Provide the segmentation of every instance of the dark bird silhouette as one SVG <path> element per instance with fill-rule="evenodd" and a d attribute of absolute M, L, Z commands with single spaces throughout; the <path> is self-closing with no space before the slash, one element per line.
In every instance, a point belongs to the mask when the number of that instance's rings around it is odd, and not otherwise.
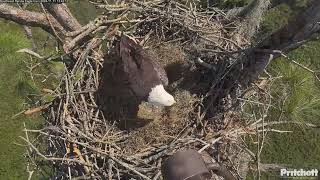
<path fill-rule="evenodd" d="M 121 35 L 120 40 L 116 42 L 114 50 L 105 57 L 104 71 L 106 71 L 103 76 L 103 82 L 105 87 L 102 93 L 105 93 L 112 96 L 120 96 L 127 97 L 134 96 L 143 100 L 147 100 L 149 103 L 160 106 L 172 106 L 175 102 L 173 96 L 168 93 L 164 88 L 164 87 L 168 85 L 168 80 L 166 72 L 156 60 L 150 55 L 133 39 L 126 35 Z"/>

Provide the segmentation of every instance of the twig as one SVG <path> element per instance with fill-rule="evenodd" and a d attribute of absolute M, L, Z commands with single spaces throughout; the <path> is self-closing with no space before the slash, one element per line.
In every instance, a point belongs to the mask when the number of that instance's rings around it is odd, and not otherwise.
<path fill-rule="evenodd" d="M 43 110 L 49 106 L 50 106 L 51 103 L 47 103 L 47 104 L 34 108 L 26 110 L 23 112 L 25 115 L 31 115 L 35 113 L 39 112 Z"/>
<path fill-rule="evenodd" d="M 21 49 L 16 52 L 22 53 L 26 53 L 30 55 L 34 56 L 40 59 L 44 59 L 44 57 L 33 51 L 29 49 L 23 48 L 25 49 Z"/>

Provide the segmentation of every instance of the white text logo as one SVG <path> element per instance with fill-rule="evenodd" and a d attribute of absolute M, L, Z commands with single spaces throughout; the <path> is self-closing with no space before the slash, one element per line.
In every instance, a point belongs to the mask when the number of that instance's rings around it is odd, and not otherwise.
<path fill-rule="evenodd" d="M 292 177 L 317 177 L 318 175 L 318 170 L 316 169 L 307 170 L 301 169 L 297 170 L 297 169 L 288 170 L 286 169 L 282 169 L 280 170 L 280 174 L 281 176 Z"/>

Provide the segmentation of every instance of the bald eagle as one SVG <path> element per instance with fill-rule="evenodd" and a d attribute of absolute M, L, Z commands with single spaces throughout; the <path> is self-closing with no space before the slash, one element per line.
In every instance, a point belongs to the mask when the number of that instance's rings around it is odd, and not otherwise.
<path fill-rule="evenodd" d="M 119 40 L 115 43 L 115 48 L 105 59 L 105 63 L 104 68 L 106 72 L 104 76 L 105 86 L 105 93 L 115 96 L 134 96 L 147 101 L 153 105 L 162 106 L 172 106 L 175 102 L 174 97 L 163 88 L 168 85 L 168 80 L 166 72 L 156 60 L 149 54 L 133 39 L 126 35 L 122 34 Z"/>

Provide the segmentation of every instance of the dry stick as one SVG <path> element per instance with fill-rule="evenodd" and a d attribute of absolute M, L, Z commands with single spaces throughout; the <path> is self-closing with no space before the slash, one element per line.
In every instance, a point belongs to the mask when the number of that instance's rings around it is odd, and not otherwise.
<path fill-rule="evenodd" d="M 265 110 L 264 114 L 262 116 L 262 123 L 263 129 L 261 130 L 264 130 L 264 126 L 265 128 L 264 124 L 265 116 L 266 118 L 268 113 L 269 115 L 269 109 L 271 105 L 271 100 L 272 98 L 270 94 L 269 96 L 269 101 L 268 105 Z M 259 153 L 259 157 L 262 152 L 262 150 L 264 146 L 265 139 L 268 133 L 268 131 L 263 131 L 262 133 L 262 138 L 261 147 L 258 153 Z"/>
<path fill-rule="evenodd" d="M 136 174 L 142 177 L 142 178 L 147 180 L 151 180 L 151 179 L 138 171 L 134 169 L 135 168 L 130 165 L 115 158 L 111 157 L 110 157 L 111 159 L 124 167 L 130 170 Z"/>
<path fill-rule="evenodd" d="M 278 172 L 282 169 L 288 169 L 288 165 L 271 164 L 270 164 L 262 164 L 260 165 L 261 171 L 266 172 L 274 171 L 278 171 Z"/>
<path fill-rule="evenodd" d="M 271 132 L 284 133 L 291 133 L 294 131 L 287 131 L 283 130 L 271 129 L 267 128 L 269 129 L 260 130 L 257 132 L 264 132 L 262 131 L 267 132 Z"/>
<path fill-rule="evenodd" d="M 200 153 L 208 148 L 212 145 L 213 145 L 222 139 L 222 135 L 221 137 L 219 137 L 215 139 L 214 139 L 209 143 L 203 147 L 199 150 L 197 151 Z"/>
<path fill-rule="evenodd" d="M 141 177 L 148 180 L 152 180 L 151 179 L 138 171 L 133 167 L 130 165 L 120 160 L 119 160 L 112 156 L 110 156 L 110 154 L 104 152 L 98 149 L 93 148 L 88 146 L 85 146 L 88 148 L 101 154 L 105 155 L 110 158 L 115 162 L 116 162 L 122 166 L 130 170 Z"/>
<path fill-rule="evenodd" d="M 256 135 L 258 139 L 257 142 L 257 147 L 258 145 L 256 156 L 256 160 L 258 172 L 258 176 L 259 180 L 261 176 L 260 167 L 259 169 L 260 163 L 260 157 L 262 150 L 264 146 L 265 136 L 266 138 L 267 132 L 271 131 L 275 131 L 273 130 L 265 129 L 265 125 L 264 122 L 266 116 L 267 118 L 269 108 L 271 105 L 271 97 L 269 97 L 269 104 L 265 103 L 261 104 L 266 108 L 263 109 L 264 113 L 260 115 L 263 116 L 258 120 L 257 121 L 256 116 L 254 112 L 253 113 L 253 114 L 255 118 L 255 122 L 251 126 L 255 125 L 256 131 Z M 261 120 L 262 130 L 259 130 L 259 124 L 258 124 Z M 262 132 L 262 139 L 260 142 L 260 132 Z M 261 141 L 261 146 L 260 144 Z"/>
<path fill-rule="evenodd" d="M 116 157 L 109 156 L 111 155 L 107 153 L 100 150 L 86 145 L 86 144 L 78 142 L 72 142 L 81 145 L 92 150 L 101 154 L 105 155 L 110 158 L 115 162 L 116 162 L 126 168 L 145 179 L 150 180 L 152 180 L 135 169 L 130 165 L 115 158 Z M 60 161 L 64 161 L 64 160 L 73 162 L 77 162 L 84 165 L 88 166 L 88 163 L 83 162 L 78 160 L 71 159 L 59 158 L 49 158 L 40 153 L 37 148 L 34 147 L 31 142 L 26 141 L 37 153 L 39 155 L 47 160 Z M 91 163 L 89 167 L 92 167 Z M 25 140 L 22 136 L 21 138 Z"/>
<path fill-rule="evenodd" d="M 320 126 L 315 125 L 311 123 L 298 122 L 294 121 L 274 121 L 276 122 L 271 122 L 265 123 L 264 127 L 265 126 L 279 125 L 282 124 L 293 124 L 304 125 L 311 128 L 320 128 Z M 259 125 L 259 127 L 262 127 L 262 125 Z"/>
<path fill-rule="evenodd" d="M 263 49 L 259 49 L 255 51 L 260 52 L 262 52 L 275 54 L 279 54 L 283 57 L 290 61 L 292 63 L 296 65 L 309 72 L 313 74 L 313 75 L 317 80 L 318 81 L 320 82 L 320 77 L 318 77 L 317 72 L 301 64 L 287 56 L 283 51 L 279 50 L 269 50 Z"/>
<path fill-rule="evenodd" d="M 44 105 L 34 108 L 26 110 L 23 112 L 25 116 L 26 115 L 31 115 L 35 113 L 39 112 L 45 109 L 51 105 L 51 101 L 50 103 L 48 103 Z M 16 116 L 17 115 L 13 116 L 16 117 Z"/>
<path fill-rule="evenodd" d="M 32 174 L 33 176 L 34 171 L 30 171 L 29 167 L 29 163 L 27 166 L 27 171 L 29 175 L 28 176 L 28 180 L 31 180 L 32 178 Z"/>
<path fill-rule="evenodd" d="M 44 7 L 42 3 L 40 3 L 42 9 L 47 19 L 47 21 L 48 21 L 53 32 L 57 39 L 59 39 L 60 42 L 63 42 L 62 38 L 59 37 L 53 25 L 52 24 L 52 23 L 47 12 Z"/>
<path fill-rule="evenodd" d="M 259 167 L 260 161 L 260 156 L 259 152 L 260 146 L 260 133 L 258 132 L 258 128 L 256 125 L 256 130 L 257 134 L 256 132 L 257 140 L 257 147 L 256 160 L 256 164 L 258 172 L 258 179 L 260 180 L 261 176 L 261 172 Z M 257 121 L 255 113 L 253 113 L 255 120 Z M 262 118 L 262 122 L 263 124 L 263 120 Z"/>
<path fill-rule="evenodd" d="M 108 161 L 108 165 L 109 163 L 108 168 L 108 176 L 109 180 L 112 180 L 113 174 L 112 168 L 114 165 L 114 161 L 110 158 Z M 111 149 L 110 156 L 114 156 L 114 151 L 115 150 Z"/>
<path fill-rule="evenodd" d="M 152 180 L 156 180 L 160 178 L 161 174 L 161 171 L 159 171 L 154 177 Z"/>
<path fill-rule="evenodd" d="M 92 110 L 89 105 L 87 105 L 88 111 L 83 114 L 81 114 L 81 113 L 83 106 L 78 100 L 79 100 L 79 96 L 75 96 L 75 93 L 71 93 L 75 91 L 80 91 L 82 90 L 81 86 L 85 83 L 89 86 L 91 82 L 91 80 L 85 81 L 81 78 L 81 83 L 74 83 L 70 80 L 67 78 L 66 84 L 60 87 L 67 90 L 66 93 L 73 97 L 67 97 L 67 100 L 65 100 L 66 96 L 62 96 L 61 99 L 61 103 L 58 103 L 59 106 L 58 109 L 62 106 L 65 105 L 65 101 L 68 101 L 70 100 L 70 106 L 66 106 L 71 109 L 65 109 L 61 111 L 58 112 L 61 113 L 67 113 L 71 116 L 70 120 L 72 124 L 76 127 L 82 126 L 84 118 L 87 114 L 91 119 L 91 112 Z M 96 150 L 90 150 L 90 148 L 96 148 L 94 147 L 102 148 L 103 144 L 103 143 L 97 145 L 97 144 L 87 147 L 89 145 L 85 144 L 83 145 L 87 145 L 83 148 L 89 151 L 87 152 L 89 153 Z M 108 125 L 104 125 L 106 129 L 103 128 L 103 132 L 98 132 L 104 134 L 99 137 L 101 137 L 106 135 L 108 136 L 112 136 L 107 133 L 111 129 Z M 114 153 L 116 157 L 122 157 L 126 159 L 125 155 L 121 152 L 118 152 L 120 151 L 124 151 L 119 148 L 117 149 L 118 151 Z M 185 146 L 185 144 L 190 143 L 183 140 L 179 140 L 177 146 Z M 117 173 L 119 180 L 120 178 L 120 174 L 124 173 L 128 173 L 123 171 L 119 172 L 119 171 L 116 166 L 113 168 L 117 169 Z M 160 33 L 165 34 L 167 30 L 166 26 L 168 25 L 166 24 L 164 24 L 162 28 L 159 28 L 165 31 Z M 83 138 L 84 142 L 88 142 L 91 136 Z M 92 74 L 85 72 L 85 76 L 86 75 L 90 76 L 87 78 L 91 79 Z M 176 19 L 177 23 L 175 22 L 177 24 L 182 22 L 184 20 L 180 19 Z M 117 134 L 111 130 L 111 134 L 115 134 L 115 138 L 119 138 Z M 123 165 L 128 165 L 132 167 L 132 168 L 136 170 L 139 168 L 134 168 L 133 166 L 126 163 Z M 156 7 L 149 7 L 150 6 L 154 6 L 151 4 L 147 4 L 150 9 L 154 8 Z M 83 68 L 87 66 L 82 64 L 80 68 Z M 71 89 L 73 84 L 75 84 L 75 89 Z M 221 45 L 221 47 L 231 48 L 227 46 Z M 79 135 L 75 133 L 77 132 L 72 132 L 72 134 L 76 134 L 77 137 Z M 155 177 L 153 173 L 152 176 L 147 175 L 150 177 Z M 106 156 L 111 154 L 105 152 L 103 152 L 107 154 Z M 93 167 L 98 167 L 95 163 Z M 65 134 L 61 135 L 68 138 Z M 165 10 L 160 13 L 164 14 Z M 194 12 L 194 16 L 198 15 Z M 164 149 L 168 149 L 167 145 Z M 158 6 L 157 9 L 153 11 L 158 11 Z M 59 118 L 63 121 L 64 118 Z M 96 160 L 94 160 L 94 164 L 95 162 L 96 164 Z M 95 154 L 100 154 L 99 152 Z M 160 158 L 163 154 L 159 156 Z M 87 96 L 86 99 L 88 101 Z M 65 129 L 64 127 L 61 128 Z M 58 132 L 57 135 L 59 135 Z M 180 15 L 179 18 L 181 17 Z M 63 93 L 65 92 L 60 92 Z M 72 125 L 68 126 L 69 127 Z M 96 130 L 98 129 L 93 129 Z M 138 161 L 133 161 L 136 162 Z M 124 168 L 127 169 L 129 168 Z M 126 171 L 128 170 L 123 170 Z"/>
<path fill-rule="evenodd" d="M 95 34 L 104 29 L 100 29 L 99 28 L 101 25 L 110 24 L 120 21 L 123 17 L 125 15 L 122 15 L 122 16 L 116 19 L 108 20 L 102 19 L 107 17 L 100 17 L 95 20 L 94 23 L 91 22 L 86 25 L 82 32 L 81 31 L 78 35 L 65 45 L 67 47 L 68 51 L 72 50 L 78 43 L 79 42 L 91 34 Z M 97 31 L 98 28 L 99 30 Z"/>
<path fill-rule="evenodd" d="M 88 163 L 85 163 L 81 161 L 75 159 L 61 158 L 51 157 L 47 157 L 40 152 L 32 143 L 25 138 L 21 136 L 18 136 L 27 143 L 37 154 L 45 160 L 50 161 L 61 161 L 74 162 L 87 166 L 92 167 L 92 165 Z"/>
<path fill-rule="evenodd" d="M 89 23 L 79 29 L 75 31 L 69 32 L 66 33 L 66 36 L 76 36 L 83 32 L 90 27 L 94 25 L 94 23 L 93 22 L 89 22 Z"/>

